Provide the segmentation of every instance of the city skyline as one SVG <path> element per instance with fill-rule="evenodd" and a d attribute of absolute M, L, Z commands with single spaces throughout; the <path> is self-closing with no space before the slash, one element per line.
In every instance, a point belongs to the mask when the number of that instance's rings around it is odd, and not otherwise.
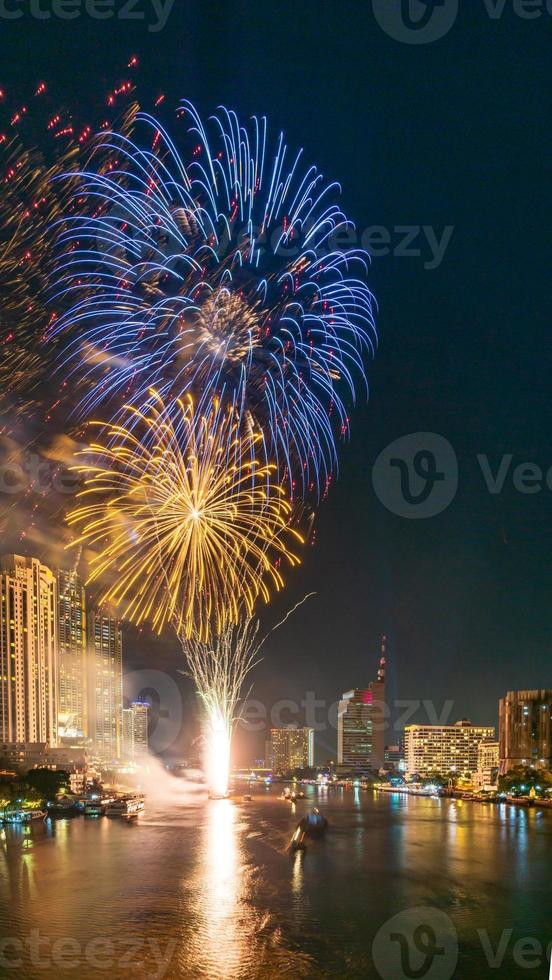
<path fill-rule="evenodd" d="M 135 758 L 147 746 L 148 706 L 135 701 L 123 706 L 122 621 L 104 609 L 95 609 L 87 600 L 81 577 L 76 569 L 52 571 L 35 557 L 1 555 L 2 574 L 2 611 L 0 621 L 5 652 L 10 608 L 17 609 L 12 641 L 18 650 L 19 676 L 24 676 L 25 646 L 21 647 L 27 613 L 36 597 L 40 607 L 39 622 L 50 608 L 58 610 L 45 631 L 51 638 L 45 650 L 39 646 L 31 661 L 38 655 L 46 682 L 19 695 L 19 718 L 34 718 L 33 728 L 22 728 L 5 693 L 12 681 L 4 680 L 0 689 L 0 718 L 12 717 L 11 728 L 5 725 L 0 733 L 2 743 L 45 743 L 52 745 L 86 740 L 103 759 Z M 384 766 L 387 748 L 405 734 L 404 760 L 407 772 L 417 771 L 421 757 L 411 742 L 414 733 L 427 734 L 434 740 L 448 732 L 453 739 L 468 728 L 468 723 L 408 724 L 398 729 L 390 723 L 394 712 L 385 694 L 385 678 L 389 663 L 386 634 L 381 637 L 376 681 L 368 680 L 347 692 L 339 700 L 333 746 L 328 753 L 328 734 L 293 722 L 272 729 L 273 733 L 308 732 L 308 764 L 319 764 L 334 756 L 338 767 L 376 772 Z M 500 772 L 525 764 L 546 767 L 552 763 L 549 750 L 552 713 L 552 694 L 546 689 L 522 690 L 506 694 L 498 703 L 499 726 L 469 723 L 481 742 L 492 742 L 491 755 L 477 769 L 490 771 L 495 751 L 495 730 L 500 734 Z M 461 771 L 476 770 L 477 739 L 470 746 L 469 759 L 460 766 Z M 533 744 L 529 730 L 536 723 L 540 728 Z M 514 734 L 527 725 L 529 735 Z M 250 741 L 246 756 L 255 757 Z M 529 712 L 535 712 L 535 723 L 529 718 Z M 26 701 L 36 706 L 29 712 Z M 33 732 L 41 737 L 26 737 Z"/>

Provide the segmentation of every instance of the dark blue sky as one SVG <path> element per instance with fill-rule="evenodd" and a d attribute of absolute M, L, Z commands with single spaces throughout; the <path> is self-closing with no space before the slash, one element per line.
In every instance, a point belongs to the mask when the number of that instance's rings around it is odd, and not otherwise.
<path fill-rule="evenodd" d="M 508 478 L 501 494 L 489 494 L 476 455 L 486 454 L 494 470 L 504 454 L 512 454 L 512 467 L 529 460 L 545 470 L 552 465 L 549 398 L 550 356 L 550 49 L 552 17 L 520 20 L 508 2 L 500 19 L 489 18 L 483 0 L 464 1 L 449 34 L 434 43 L 411 45 L 392 40 L 376 22 L 370 2 L 177 1 L 164 31 L 149 33 L 145 21 L 33 20 L 30 16 L 0 23 L 1 81 L 47 78 L 77 98 L 117 76 L 129 53 L 139 54 L 145 89 L 193 99 L 205 111 L 222 102 L 245 114 L 266 113 L 274 128 L 284 127 L 290 144 L 302 144 L 326 175 L 343 183 L 343 203 L 360 230 L 381 225 L 389 233 L 391 254 L 374 259 L 370 282 L 379 302 L 379 353 L 370 368 L 370 401 L 353 412 L 352 441 L 344 451 L 340 478 L 318 514 L 316 545 L 267 618 L 267 623 L 309 590 L 318 593 L 267 645 L 265 660 L 256 673 L 256 695 L 270 704 L 281 698 L 300 700 L 309 689 L 330 704 L 346 689 L 367 682 L 375 672 L 379 633 L 389 633 L 389 687 L 392 698 L 433 699 L 438 712 L 445 699 L 454 699 L 453 719 L 467 715 L 480 723 L 496 721 L 498 697 L 508 688 L 551 686 L 551 490 L 521 494 Z M 390 442 L 408 433 L 429 431 L 443 435 L 455 449 L 459 468 L 459 490 L 447 510 L 427 520 L 409 520 L 387 511 L 374 494 L 371 472 L 376 457 Z M 441 263 L 430 270 L 431 248 L 420 232 L 411 246 L 422 254 L 401 256 L 402 226 L 426 226 L 439 237 L 448 225 L 454 229 Z M 178 664 L 177 647 L 127 638 L 128 662 Z M 334 734 L 320 737 L 321 754 L 333 754 Z"/>

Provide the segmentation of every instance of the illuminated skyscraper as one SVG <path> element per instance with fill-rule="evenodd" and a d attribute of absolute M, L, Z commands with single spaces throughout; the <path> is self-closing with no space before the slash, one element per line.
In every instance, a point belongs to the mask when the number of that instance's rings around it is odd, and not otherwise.
<path fill-rule="evenodd" d="M 120 758 L 122 751 L 123 698 L 122 687 L 122 638 L 120 621 L 112 617 L 107 609 L 90 610 L 88 617 L 88 667 L 87 672 L 88 694 L 88 733 L 98 754 L 107 760 Z"/>
<path fill-rule="evenodd" d="M 58 653 L 59 675 L 58 724 L 59 736 L 74 738 L 87 734 L 86 647 L 86 618 L 85 593 L 80 577 L 76 572 L 59 570 L 58 575 Z"/>
<path fill-rule="evenodd" d="M 48 743 L 51 747 L 57 745 L 57 583 L 52 571 L 37 559 L 7 554 L 1 559 L 0 654 L 0 740 L 6 742 Z"/>
<path fill-rule="evenodd" d="M 285 728 L 271 728 L 271 734 L 269 752 L 269 761 L 274 772 L 285 773 L 298 769 L 304 769 L 314 766 L 314 728 L 298 728 L 289 726 Z"/>
<path fill-rule="evenodd" d="M 537 690 L 509 691 L 499 704 L 500 773 L 504 774 L 514 767 L 521 766 L 532 766 L 550 770 L 552 766 L 552 689 L 535 689 Z"/>
<path fill-rule="evenodd" d="M 382 636 L 381 653 L 376 680 L 371 682 L 364 688 L 353 689 L 344 693 L 338 707 L 338 743 L 337 750 L 338 764 L 352 770 L 377 771 L 384 765 L 385 753 L 385 679 L 386 657 L 386 637 Z"/>
<path fill-rule="evenodd" d="M 137 701 L 131 703 L 129 707 L 123 709 L 123 755 L 126 760 L 136 760 L 148 752 L 148 712 L 150 706 L 148 702 Z"/>

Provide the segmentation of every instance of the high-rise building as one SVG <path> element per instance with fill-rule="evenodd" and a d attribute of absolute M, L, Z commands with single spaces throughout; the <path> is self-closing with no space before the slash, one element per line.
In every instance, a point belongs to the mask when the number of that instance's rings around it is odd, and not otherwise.
<path fill-rule="evenodd" d="M 473 726 L 469 720 L 461 720 L 450 726 L 430 725 L 410 725 L 405 728 L 405 745 L 406 769 L 409 775 L 419 774 L 423 776 L 431 772 L 447 773 L 454 772 L 461 777 L 469 777 L 478 769 L 478 747 L 483 740 L 495 739 L 495 728 L 488 726 Z"/>
<path fill-rule="evenodd" d="M 1 587 L 0 626 L 0 741 L 8 742 L 57 744 L 57 587 L 55 577 L 51 570 L 37 559 L 7 554 L 1 561 L 0 583 Z"/>
<path fill-rule="evenodd" d="M 511 691 L 499 702 L 499 715 L 500 773 L 504 774 L 516 766 L 533 766 L 537 768 L 552 769 L 552 690 L 548 689 Z"/>
<path fill-rule="evenodd" d="M 125 759 L 131 761 L 148 753 L 148 712 L 150 707 L 149 702 L 135 701 L 127 708 L 123 708 L 123 755 Z"/>
<path fill-rule="evenodd" d="M 385 758 L 385 679 L 386 657 L 386 637 L 383 635 L 377 680 L 371 682 L 364 688 L 357 688 L 344 693 L 338 707 L 337 756 L 339 766 L 348 767 L 352 770 L 376 771 L 383 767 Z"/>
<path fill-rule="evenodd" d="M 58 570 L 58 668 L 59 686 L 58 709 L 58 729 L 60 738 L 77 738 L 87 735 L 86 630 L 86 616 L 85 591 L 79 575 L 74 571 Z"/>
<path fill-rule="evenodd" d="M 88 612 L 88 640 L 87 675 L 88 697 L 88 733 L 98 754 L 107 760 L 120 758 L 122 751 L 123 699 L 122 666 L 122 637 L 120 621 L 114 618 L 107 609 L 95 609 Z"/>
<path fill-rule="evenodd" d="M 299 769 L 311 768 L 314 764 L 314 728 L 300 728 L 290 726 L 283 728 L 272 728 L 269 749 L 269 759 L 273 772 L 284 773 Z"/>

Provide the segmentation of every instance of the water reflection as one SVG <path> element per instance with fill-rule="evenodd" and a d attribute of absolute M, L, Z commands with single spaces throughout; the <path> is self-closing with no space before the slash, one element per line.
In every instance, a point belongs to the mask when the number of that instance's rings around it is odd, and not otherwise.
<path fill-rule="evenodd" d="M 276 789 L 255 793 L 252 801 L 231 800 L 148 803 L 146 814 L 131 827 L 120 821 L 51 821 L 29 828 L 4 828 L 0 850 L 0 935 L 26 937 L 35 928 L 51 942 L 70 936 L 80 944 L 80 969 L 63 975 L 87 978 L 97 976 L 85 959 L 86 947 L 102 939 L 114 949 L 110 980 L 159 976 L 158 955 L 167 950 L 167 980 L 278 980 L 338 976 L 353 980 L 376 980 L 371 955 L 373 939 L 382 925 L 400 910 L 428 905 L 445 911 L 457 930 L 462 959 L 458 974 L 464 980 L 478 980 L 489 973 L 477 930 L 485 929 L 494 950 L 499 946 L 503 929 L 515 929 L 515 940 L 528 936 L 549 941 L 549 869 L 552 850 L 552 814 L 537 810 L 371 793 L 310 788 L 294 813 Z M 330 820 L 325 839 L 310 842 L 306 855 L 291 855 L 285 850 L 301 814 L 316 804 Z M 509 952 L 500 971 L 501 980 L 519 980 L 519 969 Z M 143 944 L 131 964 L 126 963 L 126 941 L 132 937 Z M 18 975 L 24 980 L 33 980 L 37 974 L 27 962 Z"/>
<path fill-rule="evenodd" d="M 301 896 L 304 876 L 303 859 L 304 861 L 304 852 L 300 851 L 296 851 L 293 857 L 292 884 L 292 890 L 295 897 Z"/>
<path fill-rule="evenodd" d="M 235 977 L 240 975 L 243 958 L 247 953 L 249 941 L 240 919 L 239 906 L 242 895 L 241 854 L 237 823 L 239 812 L 230 800 L 216 800 L 209 803 L 205 811 L 205 822 L 193 898 L 197 927 L 194 931 L 195 975 L 220 978 Z M 185 957 L 189 968 L 189 959 Z"/>

